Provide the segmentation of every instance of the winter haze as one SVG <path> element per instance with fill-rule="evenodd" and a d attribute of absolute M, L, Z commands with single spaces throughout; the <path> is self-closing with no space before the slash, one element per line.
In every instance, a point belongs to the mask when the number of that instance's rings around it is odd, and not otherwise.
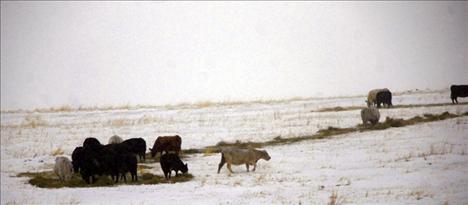
<path fill-rule="evenodd" d="M 462 2 L 7 2 L 1 1 L 1 110 L 69 105 L 74 106 L 89 106 L 133 104 L 173 104 L 182 102 L 250 100 L 261 99 L 280 99 L 294 97 L 315 97 L 366 94 L 370 89 L 384 87 L 397 91 L 412 89 L 437 89 L 446 88 L 451 84 L 468 84 L 468 2 Z"/>

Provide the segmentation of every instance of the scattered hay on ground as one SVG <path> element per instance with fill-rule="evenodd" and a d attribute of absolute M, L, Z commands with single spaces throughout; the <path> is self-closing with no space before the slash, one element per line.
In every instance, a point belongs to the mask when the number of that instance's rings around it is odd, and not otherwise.
<path fill-rule="evenodd" d="M 114 183 L 110 177 L 104 176 L 98 177 L 96 182 L 92 184 L 88 184 L 83 180 L 79 174 L 74 174 L 71 180 L 64 182 L 60 181 L 56 175 L 51 171 L 44 171 L 42 172 L 31 172 L 21 173 L 16 176 L 21 177 L 26 177 L 30 178 L 27 182 L 32 185 L 42 188 L 62 188 L 66 187 L 70 188 L 91 187 L 109 187 L 123 185 L 145 185 L 158 184 L 177 183 L 191 181 L 194 177 L 190 173 L 182 174 L 177 177 L 173 177 L 169 180 L 165 180 L 164 176 L 155 175 L 151 173 L 144 172 L 138 176 L 138 181 L 132 182 L 131 177 L 128 173 L 127 176 L 127 182 L 119 181 L 118 183 Z"/>

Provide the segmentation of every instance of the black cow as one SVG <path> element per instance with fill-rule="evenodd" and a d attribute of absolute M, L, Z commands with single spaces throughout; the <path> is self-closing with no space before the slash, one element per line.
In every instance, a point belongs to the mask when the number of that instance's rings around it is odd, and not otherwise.
<path fill-rule="evenodd" d="M 140 138 L 130 138 L 132 139 L 128 139 L 122 142 L 122 144 L 126 144 L 129 148 L 129 151 L 137 155 L 138 155 L 140 160 L 143 159 L 143 161 L 145 160 L 146 156 L 145 157 L 146 147 L 146 143 L 144 139 Z"/>
<path fill-rule="evenodd" d="M 89 146 L 85 146 L 87 147 L 83 147 L 81 154 L 81 158 L 79 162 L 80 172 L 81 176 L 86 183 L 91 184 L 89 183 L 94 183 L 96 180 L 95 176 L 98 175 L 103 175 L 102 170 L 101 166 L 102 166 L 98 159 L 100 155 L 100 154 L 97 149 L 94 149 Z"/>
<path fill-rule="evenodd" d="M 97 149 L 101 146 L 103 145 L 95 138 L 89 137 L 91 138 L 86 138 L 83 143 L 83 145 L 84 149 L 85 147 L 89 147 L 93 149 Z"/>
<path fill-rule="evenodd" d="M 93 145 L 84 147 L 82 153 L 82 158 L 80 162 L 80 173 L 83 179 L 88 183 L 94 183 L 95 179 L 95 175 L 109 175 L 117 183 L 119 179 L 119 175 L 126 180 L 125 173 L 130 172 L 132 176 L 132 181 L 137 180 L 137 161 L 133 153 L 130 152 L 128 146 L 124 144 L 117 144 L 101 145 L 95 144 Z"/>
<path fill-rule="evenodd" d="M 383 104 L 384 106 L 391 107 L 392 105 L 392 93 L 388 90 L 382 90 L 384 91 L 379 91 L 376 95 L 376 103 L 378 108 L 380 108 L 380 105 Z"/>
<path fill-rule="evenodd" d="M 82 158 L 83 147 L 76 147 L 72 153 L 72 156 L 71 154 L 73 168 L 75 173 L 78 173 L 79 171 L 80 166 L 80 162 Z"/>
<path fill-rule="evenodd" d="M 117 182 L 119 181 L 119 174 L 126 182 L 126 173 L 130 172 L 132 177 L 132 181 L 137 181 L 137 160 L 133 153 L 130 151 L 131 149 L 128 145 L 120 143 L 121 144 L 111 144 L 103 146 L 102 154 L 101 158 L 102 164 L 102 173 L 109 175 Z"/>
<path fill-rule="evenodd" d="M 132 154 L 123 154 L 125 155 L 120 155 L 119 159 L 122 160 L 122 163 L 120 167 L 119 168 L 119 172 L 126 183 L 126 173 L 129 172 L 130 172 L 132 180 L 133 181 L 138 181 L 137 174 L 137 158 Z"/>
<path fill-rule="evenodd" d="M 458 103 L 457 97 L 468 97 L 468 85 L 453 85 L 450 87 L 451 93 L 451 99 L 453 104 L 458 104 Z"/>
<path fill-rule="evenodd" d="M 169 179 L 171 176 L 171 172 L 174 171 L 176 172 L 176 176 L 178 176 L 178 171 L 182 171 L 180 172 L 185 173 L 188 171 L 188 165 L 183 163 L 177 154 L 169 153 L 165 153 L 167 154 L 162 155 L 160 159 L 160 164 L 163 171 L 166 179 Z"/>

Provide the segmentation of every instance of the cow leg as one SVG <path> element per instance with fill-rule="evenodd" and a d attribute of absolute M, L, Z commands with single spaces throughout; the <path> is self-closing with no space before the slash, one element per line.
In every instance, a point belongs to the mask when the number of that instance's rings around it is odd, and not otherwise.
<path fill-rule="evenodd" d="M 229 163 L 227 163 L 227 167 L 230 173 L 234 173 L 233 172 L 231 168 L 231 164 Z"/>
<path fill-rule="evenodd" d="M 257 164 L 255 162 L 254 164 L 254 168 L 251 170 L 253 171 L 257 170 L 256 169 Z"/>
<path fill-rule="evenodd" d="M 220 173 L 220 169 L 222 168 L 226 161 L 225 160 L 223 156 L 222 156 L 221 160 L 218 166 L 218 173 L 217 171 L 218 175 Z"/>
<path fill-rule="evenodd" d="M 247 162 L 246 165 L 247 172 L 249 172 L 249 164 Z"/>
<path fill-rule="evenodd" d="M 175 170 L 176 176 L 177 178 L 178 176 L 178 170 Z"/>

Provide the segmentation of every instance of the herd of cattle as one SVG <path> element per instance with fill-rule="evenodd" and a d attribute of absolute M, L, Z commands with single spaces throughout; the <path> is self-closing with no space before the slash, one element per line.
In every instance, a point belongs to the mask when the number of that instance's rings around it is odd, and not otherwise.
<path fill-rule="evenodd" d="M 378 108 L 380 108 L 381 104 L 385 107 L 389 107 L 393 106 L 392 101 L 392 94 L 389 89 L 385 88 L 383 89 L 376 89 L 369 91 L 368 96 L 366 102 L 369 107 L 361 109 L 361 118 L 364 125 L 366 125 L 368 121 L 373 125 L 379 121 L 380 115 Z M 450 87 L 451 93 L 450 97 L 452 101 L 452 104 L 458 104 L 457 97 L 468 97 L 468 85 L 453 85 Z"/>
<path fill-rule="evenodd" d="M 57 157 L 55 162 L 54 171 L 61 181 L 69 181 L 72 177 L 73 173 L 79 173 L 84 181 L 89 184 L 96 182 L 96 176 L 106 175 L 111 177 L 113 181 L 117 183 L 122 178 L 126 183 L 126 174 L 130 173 L 133 181 L 138 181 L 137 166 L 138 163 L 137 156 L 141 162 L 146 160 L 145 154 L 146 146 L 145 140 L 141 138 L 133 138 L 125 140 L 116 135 L 109 138 L 108 145 L 103 145 L 95 138 L 86 138 L 81 146 L 75 148 L 72 154 L 71 160 L 64 156 Z M 166 179 L 170 179 L 173 170 L 178 177 L 178 172 L 188 173 L 188 165 L 183 163 L 179 156 L 182 141 L 180 136 L 161 136 L 157 138 L 152 148 L 149 149 L 152 157 L 154 157 L 160 152 L 160 165 Z M 249 165 L 255 166 L 252 171 L 256 170 L 256 164 L 260 159 L 269 160 L 271 156 L 264 150 L 229 148 L 222 151 L 221 161 L 218 168 L 218 173 L 224 164 L 227 163 L 228 170 L 232 173 L 231 166 L 232 164 L 236 165 L 245 164 L 249 172 Z"/>
<path fill-rule="evenodd" d="M 75 148 L 72 154 L 71 161 L 66 157 L 62 156 L 57 157 L 55 162 L 54 171 L 58 176 L 61 181 L 69 181 L 72 177 L 73 173 L 79 173 L 86 183 L 95 183 L 97 175 L 109 175 L 116 183 L 121 179 L 126 180 L 126 174 L 130 173 L 133 181 L 138 181 L 137 169 L 138 157 L 140 161 L 146 161 L 146 143 L 144 139 L 140 138 L 133 138 L 125 140 L 114 134 L 109 140 L 108 145 L 103 145 L 95 138 L 86 138 L 81 146 Z M 153 158 L 159 151 L 161 155 L 160 163 L 166 178 L 169 179 L 171 175 L 171 171 L 175 171 L 177 176 L 179 171 L 186 173 L 188 170 L 187 164 L 183 164 L 178 155 L 181 149 L 181 140 L 180 136 L 163 136 L 157 138 L 151 151 Z M 176 153 L 169 153 L 173 151 Z"/>
<path fill-rule="evenodd" d="M 73 173 L 79 173 L 86 183 L 95 183 L 97 175 L 105 175 L 109 176 L 117 183 L 122 178 L 126 183 L 126 174 L 130 173 L 133 181 L 138 181 L 137 169 L 138 157 L 140 161 L 146 161 L 146 143 L 144 139 L 140 138 L 133 138 L 125 140 L 114 134 L 109 140 L 107 145 L 103 145 L 95 138 L 86 138 L 82 146 L 76 147 L 72 154 L 71 161 L 66 157 L 62 156 L 57 157 L 55 162 L 54 171 L 61 181 L 69 181 L 72 177 Z M 180 136 L 176 135 L 174 136 L 161 136 L 156 139 L 153 146 L 149 150 L 153 158 L 160 152 L 160 165 L 166 179 L 170 178 L 173 170 L 178 177 L 178 172 L 186 173 L 188 170 L 188 165 L 183 163 L 179 156 L 181 149 L 182 140 Z M 218 166 L 218 174 L 225 163 L 227 163 L 228 172 L 232 173 L 231 165 L 240 165 L 245 164 L 248 172 L 249 166 L 253 166 L 252 171 L 255 171 L 257 162 L 261 159 L 268 160 L 272 157 L 264 150 L 233 148 L 226 148 L 221 151 L 221 161 Z M 366 102 L 368 107 L 361 109 L 361 118 L 365 126 L 369 122 L 373 125 L 379 121 L 380 115 L 378 108 L 382 105 L 387 108 L 393 106 L 392 101 L 392 94 L 388 88 L 371 90 L 368 94 Z M 458 103 L 457 97 L 468 97 L 468 85 L 451 85 L 451 98 L 453 104 Z"/>

